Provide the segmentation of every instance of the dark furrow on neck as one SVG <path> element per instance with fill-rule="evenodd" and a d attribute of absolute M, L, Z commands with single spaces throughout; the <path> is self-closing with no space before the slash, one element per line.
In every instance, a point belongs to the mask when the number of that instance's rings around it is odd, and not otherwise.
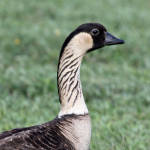
<path fill-rule="evenodd" d="M 63 106 L 68 108 L 68 106 L 70 110 L 71 108 L 69 107 L 74 107 L 77 101 L 80 101 L 81 97 L 83 101 L 83 99 L 82 90 L 80 84 L 80 65 L 82 60 L 82 56 L 75 57 L 74 55 L 70 53 L 70 55 L 68 52 L 68 55 L 65 55 L 65 51 L 63 55 L 62 53 L 62 56 L 59 61 L 58 72 L 57 78 L 58 82 L 58 89 L 61 103 Z"/>

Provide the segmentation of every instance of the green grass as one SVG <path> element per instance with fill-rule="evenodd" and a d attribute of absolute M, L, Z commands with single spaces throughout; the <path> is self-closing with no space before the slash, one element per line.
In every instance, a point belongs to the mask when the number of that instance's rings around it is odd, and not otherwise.
<path fill-rule="evenodd" d="M 150 147 L 150 59 L 150 20 L 149 18 L 150 0 L 128 0 L 124 1 L 118 0 L 106 0 L 94 1 L 78 0 L 74 1 L 66 0 L 65 1 L 59 0 L 52 1 L 48 0 L 1 0 L 0 3 L 0 131 L 12 129 L 12 128 L 29 126 L 46 122 L 54 118 L 59 111 L 59 104 L 56 83 L 56 74 L 57 62 L 60 48 L 65 38 L 74 28 L 83 23 L 88 22 L 99 22 L 103 24 L 107 27 L 108 31 L 119 37 L 121 37 L 126 41 L 126 45 L 107 47 L 103 48 L 85 56 L 81 69 L 81 76 L 85 98 L 87 103 L 92 120 L 92 134 L 91 149 L 96 150 L 148 150 Z"/>

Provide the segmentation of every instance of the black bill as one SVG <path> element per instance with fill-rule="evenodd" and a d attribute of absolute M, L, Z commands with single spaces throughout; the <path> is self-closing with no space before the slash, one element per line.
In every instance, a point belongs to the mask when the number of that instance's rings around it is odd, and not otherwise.
<path fill-rule="evenodd" d="M 120 44 L 124 44 L 124 40 L 119 39 L 107 32 L 105 32 L 105 45 L 113 45 Z"/>

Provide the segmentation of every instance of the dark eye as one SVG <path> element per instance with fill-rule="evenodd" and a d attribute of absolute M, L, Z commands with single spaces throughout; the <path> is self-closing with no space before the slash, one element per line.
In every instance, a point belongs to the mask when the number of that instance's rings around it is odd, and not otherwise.
<path fill-rule="evenodd" d="M 99 35 L 100 31 L 96 28 L 95 28 L 91 30 L 91 34 L 94 36 L 95 36 Z"/>

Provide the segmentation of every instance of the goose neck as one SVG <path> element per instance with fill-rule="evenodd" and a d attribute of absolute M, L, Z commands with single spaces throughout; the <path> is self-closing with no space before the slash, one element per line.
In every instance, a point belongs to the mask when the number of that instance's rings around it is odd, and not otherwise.
<path fill-rule="evenodd" d="M 82 91 L 82 88 L 80 78 L 80 66 L 82 61 L 83 55 L 79 55 L 77 56 L 73 54 L 71 50 L 68 50 L 71 53 L 67 53 L 67 51 L 66 49 L 60 59 L 58 70 L 58 84 L 59 96 L 61 104 L 61 109 L 59 115 L 60 116 L 68 114 L 74 114 L 81 115 L 88 114 L 88 110 L 85 103 Z"/>

